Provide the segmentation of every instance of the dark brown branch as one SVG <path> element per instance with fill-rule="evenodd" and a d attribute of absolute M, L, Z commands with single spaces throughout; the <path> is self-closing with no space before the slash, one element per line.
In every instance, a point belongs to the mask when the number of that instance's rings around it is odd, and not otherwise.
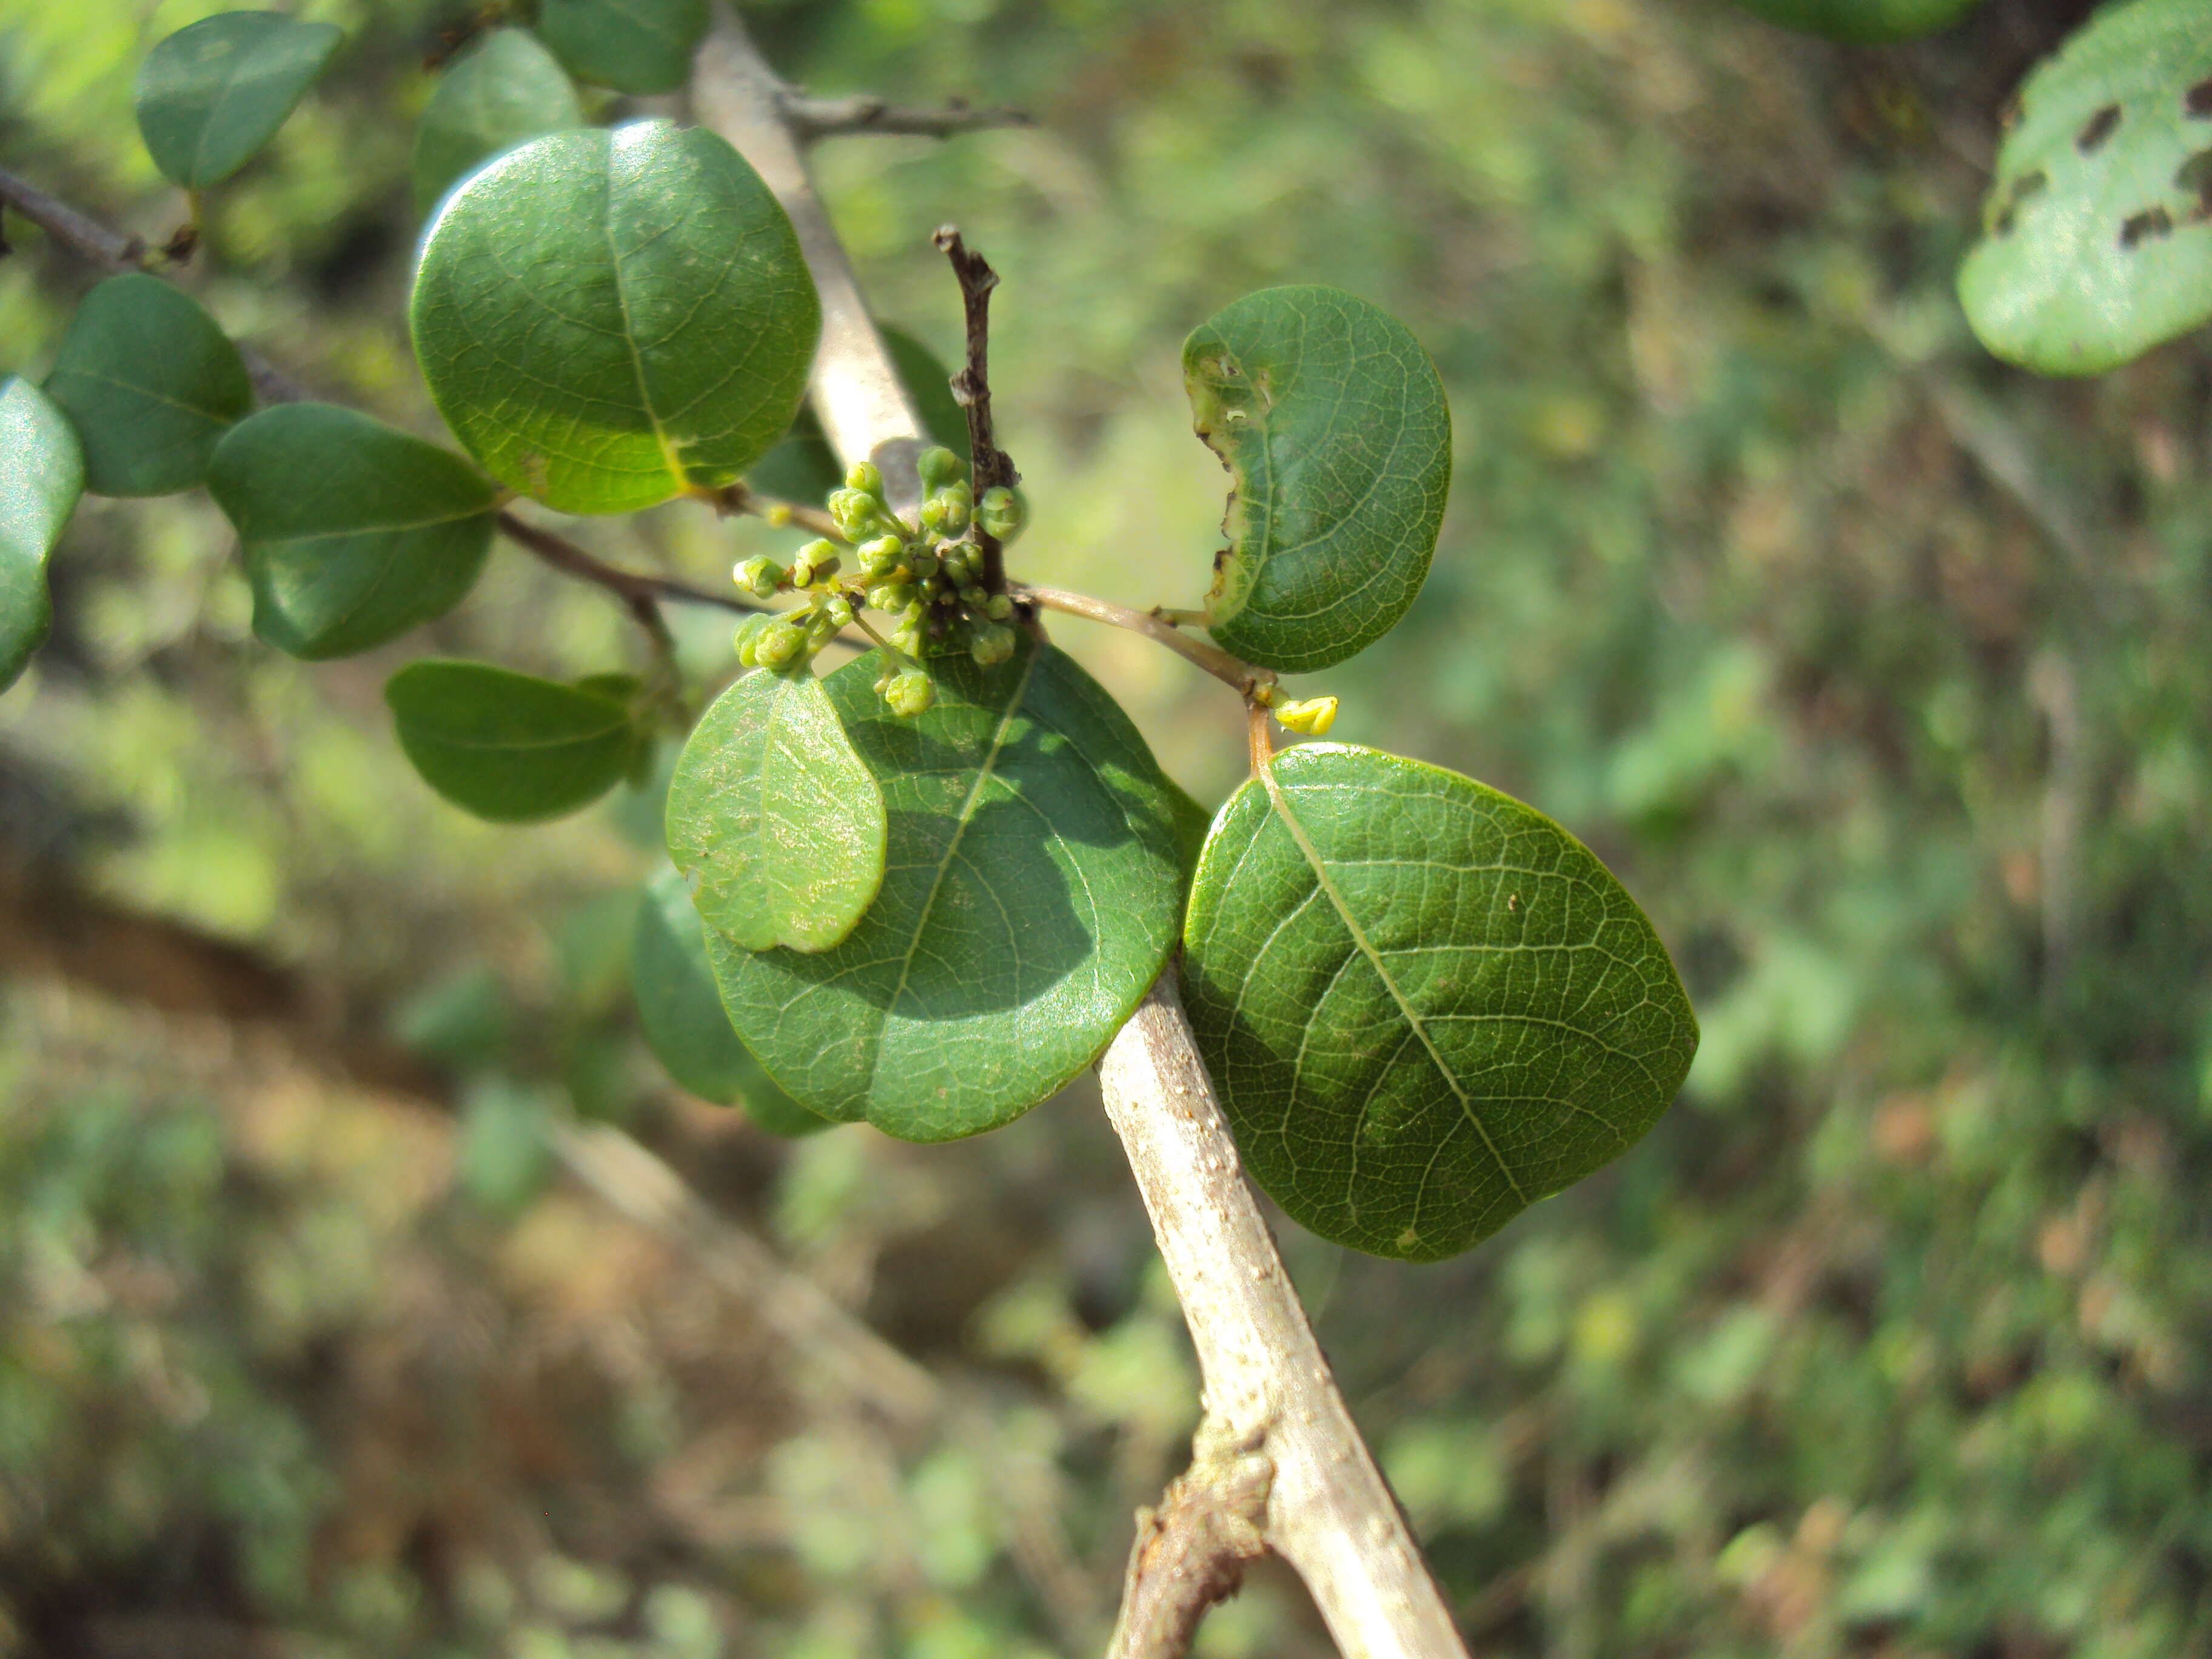
<path fill-rule="evenodd" d="M 1202 1422 L 1194 1442 L 1193 1462 L 1168 1486 L 1160 1507 L 1140 1509 L 1119 1615 L 1108 1659 L 1179 1659 L 1188 1652 L 1200 1620 L 1211 1607 L 1237 1594 L 1247 1565 L 1267 1553 L 1264 1531 L 1274 1469 L 1264 1449 L 1265 1431 L 1240 1437 L 1210 1417 Z"/>
<path fill-rule="evenodd" d="M 1019 479 L 1011 458 L 996 446 L 988 373 L 989 295 L 999 282 L 998 275 L 982 257 L 966 246 L 957 228 L 947 224 L 935 233 L 933 242 L 948 257 L 961 288 L 965 320 L 966 362 L 951 379 L 951 390 L 966 413 L 972 453 L 974 493 L 978 501 L 992 487 L 1012 487 Z M 994 593 L 1005 590 L 1003 551 L 1000 542 L 978 525 L 973 533 L 984 555 L 986 589 Z"/>
<path fill-rule="evenodd" d="M 660 650 L 673 645 L 659 607 L 663 601 L 697 604 L 739 611 L 765 609 L 734 592 L 724 595 L 670 579 L 634 573 L 610 564 L 565 538 L 526 521 L 511 511 L 501 511 L 496 523 L 502 532 L 554 569 L 599 586 L 622 600 Z"/>
<path fill-rule="evenodd" d="M 796 137 L 805 143 L 850 134 L 893 134 L 943 138 L 987 129 L 1033 126 L 1036 121 L 1028 112 L 1011 108 L 973 108 L 957 100 L 935 109 L 899 106 L 872 94 L 834 98 L 813 98 L 786 88 L 777 99 L 781 112 Z"/>
<path fill-rule="evenodd" d="M 77 257 L 112 274 L 143 268 L 148 252 L 141 239 L 128 237 L 94 221 L 9 172 L 0 169 L 0 203 L 38 226 Z"/>

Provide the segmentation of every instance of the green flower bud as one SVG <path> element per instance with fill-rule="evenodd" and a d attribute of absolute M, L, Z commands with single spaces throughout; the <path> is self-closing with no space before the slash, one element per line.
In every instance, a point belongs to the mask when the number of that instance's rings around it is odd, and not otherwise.
<path fill-rule="evenodd" d="M 913 718 L 927 711 L 934 702 L 934 686 L 928 675 L 920 670 L 910 670 L 893 677 L 884 689 L 885 700 L 894 713 L 902 718 Z"/>
<path fill-rule="evenodd" d="M 832 631 L 842 629 L 851 624 L 854 615 L 853 607 L 848 599 L 842 595 L 831 599 L 821 608 L 821 615 L 826 618 Z"/>
<path fill-rule="evenodd" d="M 842 560 L 834 550 L 808 562 L 807 586 L 823 581 L 835 575 L 842 568 Z"/>
<path fill-rule="evenodd" d="M 884 496 L 884 485 L 881 472 L 872 462 L 861 461 L 853 465 L 847 472 L 846 483 L 848 489 L 860 493 L 880 501 Z"/>
<path fill-rule="evenodd" d="M 866 574 L 872 576 L 883 574 L 900 562 L 905 553 L 905 544 L 895 535 L 884 535 L 862 543 L 855 547 L 854 553 L 860 568 Z"/>
<path fill-rule="evenodd" d="M 984 532 L 1000 542 L 1011 541 L 1020 533 L 1025 520 L 1025 514 L 1021 501 L 1012 490 L 999 485 L 986 491 L 975 509 L 976 523 Z"/>
<path fill-rule="evenodd" d="M 765 556 L 757 556 L 743 562 L 735 568 L 732 577 L 737 584 L 757 598 L 764 599 L 771 596 L 788 574 L 784 568 Z"/>
<path fill-rule="evenodd" d="M 801 656 L 808 645 L 805 631 L 788 619 L 780 617 L 756 636 L 753 644 L 755 659 L 758 665 L 771 669 L 783 667 Z"/>
<path fill-rule="evenodd" d="M 735 628 L 732 642 L 740 665 L 749 667 L 757 665 L 756 654 L 758 640 L 762 631 L 779 620 L 775 613 L 762 612 L 746 617 Z"/>
<path fill-rule="evenodd" d="M 931 499 L 939 505 L 945 530 L 954 536 L 963 533 L 967 528 L 973 507 L 972 491 L 963 480 L 948 486 Z"/>
<path fill-rule="evenodd" d="M 902 611 L 912 603 L 915 596 L 912 588 L 908 585 L 895 582 L 885 582 L 867 590 L 866 603 L 872 608 L 888 613 Z"/>
<path fill-rule="evenodd" d="M 917 469 L 926 494 L 933 495 L 952 483 L 965 477 L 966 468 L 953 452 L 942 447 L 932 447 L 923 450 L 917 458 Z"/>
<path fill-rule="evenodd" d="M 970 655 L 978 665 L 988 668 L 1007 661 L 1014 653 L 1017 637 L 1012 629 L 994 623 L 986 623 L 973 629 L 969 645 Z"/>
<path fill-rule="evenodd" d="M 1279 703 L 1273 708 L 1274 718 L 1288 729 L 1310 736 L 1324 736 L 1332 726 L 1338 709 L 1338 699 L 1333 696 L 1308 700 Z"/>
<path fill-rule="evenodd" d="M 850 489 L 832 490 L 827 500 L 828 509 L 846 539 L 856 542 L 882 532 L 886 527 L 884 509 L 878 500 L 860 491 Z"/>
<path fill-rule="evenodd" d="M 928 581 L 939 574 L 942 562 L 935 554 L 917 550 L 909 556 L 908 562 L 913 578 L 917 580 Z"/>
<path fill-rule="evenodd" d="M 993 622 L 1006 622 L 1013 615 L 1013 605 L 1010 598 L 1004 594 L 991 595 L 986 605 L 986 614 Z"/>

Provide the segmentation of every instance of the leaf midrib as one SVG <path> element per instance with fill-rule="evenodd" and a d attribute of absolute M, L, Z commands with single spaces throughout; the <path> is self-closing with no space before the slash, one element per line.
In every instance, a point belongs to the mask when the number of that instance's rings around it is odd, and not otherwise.
<path fill-rule="evenodd" d="M 1524 1206 L 1530 1201 L 1451 1069 L 1434 1043 L 1421 1017 L 1395 981 L 1379 951 L 1371 943 L 1329 875 L 1324 861 L 1291 808 L 1271 764 L 1260 769 L 1260 778 L 1268 795 L 1271 807 L 1286 828 L 1312 870 L 1318 887 L 1328 898 L 1357 949 L 1366 958 L 1452 1093 L 1509 1187 Z"/>

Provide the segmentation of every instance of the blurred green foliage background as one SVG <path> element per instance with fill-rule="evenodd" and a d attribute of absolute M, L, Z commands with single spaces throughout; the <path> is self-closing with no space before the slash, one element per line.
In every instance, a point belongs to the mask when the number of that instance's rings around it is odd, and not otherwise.
<path fill-rule="evenodd" d="M 1269 282 L 1336 283 L 1405 318 L 1441 362 L 1456 417 L 1454 506 L 1426 595 L 1382 648 L 1298 688 L 1345 699 L 1338 733 L 1463 769 L 1555 814 L 1615 865 L 1682 962 L 1706 1035 L 1686 1097 L 1631 1156 L 1455 1262 L 1411 1268 L 1284 1238 L 1326 1343 L 1480 1652 L 1606 1659 L 2156 1659 L 2212 1648 L 2212 349 L 2188 340 L 2094 382 L 2038 382 L 1979 355 L 1950 295 L 2012 84 L 2088 8 L 2002 0 L 1922 46 L 1860 52 L 1799 39 L 1704 0 L 794 0 L 749 13 L 771 58 L 813 88 L 1024 105 L 1042 125 L 957 140 L 842 139 L 817 152 L 823 185 L 883 313 L 951 355 L 958 307 L 928 232 L 951 219 L 997 264 L 996 402 L 1034 508 L 1024 569 L 1133 604 L 1195 602 L 1217 538 L 1222 475 L 1189 433 L 1176 354 L 1194 321 Z M 54 561 L 57 635 L 0 713 L 0 1655 L 874 1656 L 953 1659 L 1094 1648 L 1117 1593 L 1130 1513 L 1180 1463 L 1197 1406 L 1188 1347 L 1116 1147 L 1085 1089 L 979 1142 L 908 1149 L 854 1127 L 786 1144 L 672 1091 L 638 1049 L 622 991 L 628 906 L 653 862 L 649 795 L 523 833 L 471 823 L 412 779 L 385 722 L 380 682 L 425 641 L 313 667 L 257 646 L 228 527 L 201 497 L 88 504 Z M 333 74 L 211 211 L 195 288 L 224 324 L 318 386 L 432 434 L 400 319 L 413 237 L 407 150 L 441 33 L 467 20 L 440 0 L 301 0 L 349 33 Z M 943 1407 L 919 1429 L 873 1413 L 706 1269 L 550 1172 L 541 1130 L 573 1115 L 622 1123 L 937 1376 Z M 127 115 L 135 63 L 199 0 L 0 0 L 0 162 L 158 242 L 177 222 Z M 625 666 L 625 618 L 508 550 L 428 646 L 562 674 Z M 1212 803 L 1243 766 L 1234 700 L 1146 642 L 1066 621 L 1054 631 L 1136 711 L 1170 771 Z M 0 366 L 40 374 L 86 273 L 14 219 L 0 272 Z M 773 533 L 682 506 L 578 532 L 607 556 L 712 580 Z M 1329 1651 L 1294 1579 L 1269 1570 L 1204 1629 L 1212 1659 Z M 685 642 L 702 676 L 726 672 L 726 624 L 702 617 Z"/>

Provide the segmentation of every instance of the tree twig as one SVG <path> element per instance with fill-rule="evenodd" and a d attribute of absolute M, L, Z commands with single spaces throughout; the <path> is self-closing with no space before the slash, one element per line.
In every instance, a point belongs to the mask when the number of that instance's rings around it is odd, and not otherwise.
<path fill-rule="evenodd" d="M 10 173 L 0 169 L 0 203 L 37 226 L 78 258 L 112 274 L 143 268 L 147 258 L 144 242 L 107 228 Z"/>
<path fill-rule="evenodd" d="M 996 445 L 988 370 L 989 296 L 1000 280 L 985 258 L 966 246 L 957 228 L 948 224 L 937 230 L 933 241 L 948 257 L 962 292 L 965 330 L 965 363 L 951 380 L 951 391 L 966 415 L 970 442 L 974 492 L 978 501 L 988 489 L 1012 487 L 1019 479 L 1010 457 Z M 991 593 L 1003 592 L 1006 585 L 1002 547 L 998 539 L 978 523 L 970 531 L 984 557 L 983 585 Z"/>
<path fill-rule="evenodd" d="M 1263 1447 L 1265 1433 L 1243 1437 L 1210 1417 L 1200 1425 L 1188 1470 L 1171 1482 L 1158 1509 L 1139 1510 L 1119 1617 L 1109 1650 L 1109 1659 L 1173 1659 L 1187 1651 L 1205 1613 L 1240 1589 L 1245 1566 L 1266 1553 L 1264 1526 L 1274 1468 Z"/>
<path fill-rule="evenodd" d="M 1006 591 L 1018 602 L 1025 600 L 1042 608 L 1083 617 L 1139 633 L 1182 656 L 1249 697 L 1256 688 L 1275 684 L 1276 675 L 1182 631 L 1160 617 L 1076 592 L 1011 580 Z"/>
<path fill-rule="evenodd" d="M 957 100 L 938 108 L 901 107 L 872 94 L 829 98 L 809 97 L 784 84 L 778 96 L 778 106 L 786 122 L 800 142 L 811 143 L 831 137 L 858 134 L 892 134 L 945 138 L 987 129 L 1033 126 L 1036 120 L 1028 112 L 1012 108 L 975 108 Z"/>

